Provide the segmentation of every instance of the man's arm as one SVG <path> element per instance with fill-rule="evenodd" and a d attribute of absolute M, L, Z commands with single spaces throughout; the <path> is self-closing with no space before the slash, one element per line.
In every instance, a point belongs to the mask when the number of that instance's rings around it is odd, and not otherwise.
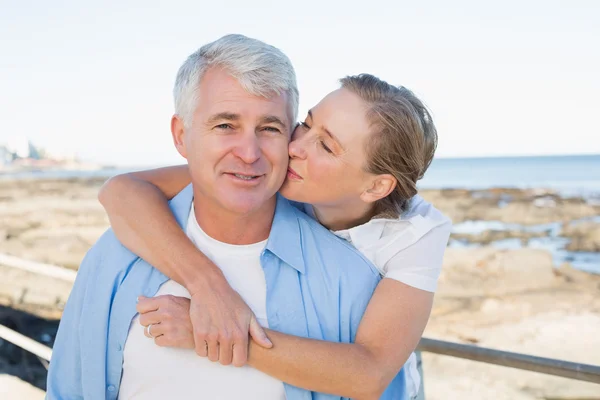
<path fill-rule="evenodd" d="M 248 332 L 261 346 L 270 347 L 271 343 L 250 309 L 236 292 L 230 286 L 219 268 L 194 246 L 178 224 L 171 212 L 167 200 L 191 183 L 187 165 L 119 175 L 108 180 L 100 190 L 99 199 L 106 210 L 116 236 L 127 248 L 188 289 L 191 295 L 190 315 L 194 329 L 195 351 L 202 356 L 208 356 L 211 361 L 219 361 L 225 365 L 232 363 L 237 366 L 242 366 L 247 362 Z"/>
<path fill-rule="evenodd" d="M 86 255 L 79 269 L 72 289 L 62 315 L 53 348 L 47 379 L 47 390 L 46 399 L 50 400 L 59 399 L 84 399 L 82 380 L 82 365 L 80 337 L 81 316 L 87 287 L 93 268 L 94 261 L 97 256 L 96 249 L 92 248 Z"/>

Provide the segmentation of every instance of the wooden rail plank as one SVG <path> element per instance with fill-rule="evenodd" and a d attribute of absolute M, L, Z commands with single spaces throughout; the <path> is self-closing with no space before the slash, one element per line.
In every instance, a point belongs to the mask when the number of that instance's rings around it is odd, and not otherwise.
<path fill-rule="evenodd" d="M 19 269 L 46 276 L 63 280 L 70 282 L 75 282 L 76 271 L 58 266 L 26 260 L 5 254 L 0 253 L 0 265 L 4 265 L 10 267 Z"/>

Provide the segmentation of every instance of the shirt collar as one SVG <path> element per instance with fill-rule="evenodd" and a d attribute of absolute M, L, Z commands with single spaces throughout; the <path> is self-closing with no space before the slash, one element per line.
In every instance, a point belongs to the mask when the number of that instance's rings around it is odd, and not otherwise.
<path fill-rule="evenodd" d="M 305 273 L 305 264 L 302 249 L 301 235 L 298 217 L 299 211 L 287 200 L 278 194 L 275 212 L 271 229 L 266 248 L 268 250 L 284 262 L 296 269 L 301 273 Z M 170 207 L 179 224 L 185 231 L 193 199 L 193 191 L 191 183 L 170 201 Z"/>
<path fill-rule="evenodd" d="M 190 184 L 180 192 L 172 199 L 169 201 L 169 205 L 174 216 L 179 225 L 185 230 L 186 229 L 189 216 L 193 199 L 193 189 L 192 184 Z"/>
<path fill-rule="evenodd" d="M 266 248 L 268 250 L 283 261 L 301 273 L 305 273 L 305 263 L 303 255 L 302 246 L 301 234 L 298 216 L 300 212 L 285 199 L 281 195 L 277 194 L 277 203 L 270 233 Z"/>

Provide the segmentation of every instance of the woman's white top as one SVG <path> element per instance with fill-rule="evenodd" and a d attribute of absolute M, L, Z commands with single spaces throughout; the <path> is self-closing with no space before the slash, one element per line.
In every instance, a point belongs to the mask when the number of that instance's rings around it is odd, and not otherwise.
<path fill-rule="evenodd" d="M 397 280 L 415 288 L 431 292 L 436 292 L 438 278 L 441 272 L 444 252 L 451 232 L 452 225 L 450 220 L 438 210 L 420 196 L 416 194 L 411 201 L 408 209 L 403 215 L 396 219 L 375 218 L 364 224 L 346 230 L 334 231 L 335 234 L 351 243 L 376 266 L 383 277 Z M 305 212 L 314 217 L 314 212 L 311 205 L 304 205 Z"/>
<path fill-rule="evenodd" d="M 403 215 L 396 219 L 373 219 L 366 223 L 346 230 L 332 232 L 351 243 L 374 264 L 384 278 L 394 279 L 415 288 L 430 292 L 435 292 L 437 288 L 437 282 L 441 272 L 443 257 L 451 233 L 452 221 L 420 196 L 416 194 L 411 201 L 408 209 Z M 415 398 L 418 392 L 421 380 L 417 367 L 416 357 L 413 352 L 404 368 L 406 375 L 409 398 Z M 315 216 L 312 206 L 304 204 L 304 211 L 310 215 Z"/>

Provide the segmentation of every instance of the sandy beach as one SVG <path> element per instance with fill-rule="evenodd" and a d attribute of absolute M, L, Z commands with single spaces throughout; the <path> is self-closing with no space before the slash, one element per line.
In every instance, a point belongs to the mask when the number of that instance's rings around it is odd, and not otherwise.
<path fill-rule="evenodd" d="M 565 198 L 553 191 L 543 190 L 494 189 L 474 191 L 448 190 L 423 190 L 422 195 L 449 216 L 457 227 L 447 251 L 431 318 L 424 336 L 541 356 L 600 365 L 600 275 L 583 271 L 594 267 L 600 248 L 600 205 L 578 197 Z M 95 197 L 103 179 L 89 179 L 0 181 L 0 252 L 24 258 L 76 269 L 87 250 L 108 226 L 108 220 Z M 426 399 L 600 399 L 600 386 L 447 357 L 423 354 Z M 4 306 L 0 319 L 20 320 L 11 309 L 48 320 L 47 329 L 55 327 L 70 289 L 69 284 L 0 266 L 0 306 Z M 20 371 L 8 359 L 20 359 L 0 343 L 0 398 L 36 399 L 43 393 L 23 381 L 28 379 L 23 367 Z M 35 357 L 27 361 L 30 368 L 38 368 Z M 49 334 L 38 330 L 30 336 Z M 39 387 L 43 379 L 33 377 Z M 20 323 L 23 328 L 32 324 Z M 22 376 L 20 380 L 9 374 Z"/>

